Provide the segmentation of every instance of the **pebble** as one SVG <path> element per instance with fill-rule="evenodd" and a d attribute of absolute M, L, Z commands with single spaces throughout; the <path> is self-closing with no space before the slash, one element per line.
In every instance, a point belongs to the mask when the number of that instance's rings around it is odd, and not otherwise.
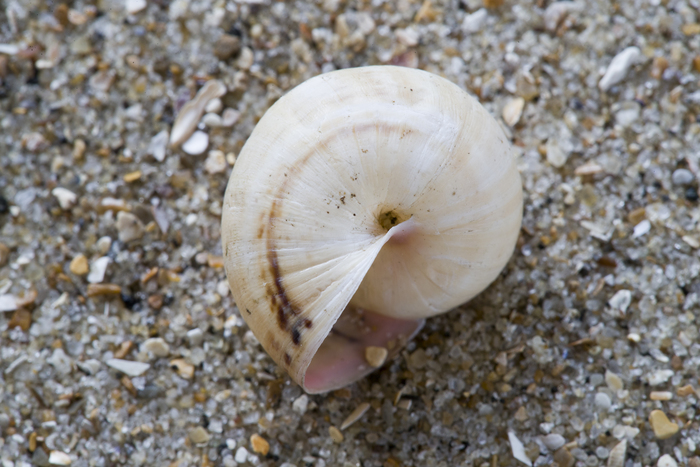
<path fill-rule="evenodd" d="M 205 107 L 205 112 L 218 114 L 223 108 L 223 104 L 220 98 L 217 97 L 210 100 Z"/>
<path fill-rule="evenodd" d="M 189 433 L 189 437 L 192 442 L 196 444 L 204 444 L 208 442 L 210 438 L 210 436 L 206 429 L 200 426 L 194 427 L 196 428 L 191 429 Z"/>
<path fill-rule="evenodd" d="M 295 399 L 292 405 L 293 410 L 298 413 L 303 415 L 307 411 L 309 400 L 308 396 L 304 394 L 299 397 Z"/>
<path fill-rule="evenodd" d="M 329 429 L 329 434 L 333 441 L 337 443 L 341 443 L 344 439 L 344 437 L 342 433 L 338 428 L 334 426 L 330 426 Z"/>
<path fill-rule="evenodd" d="M 651 229 L 651 225 L 650 221 L 645 219 L 640 222 L 635 226 L 633 231 L 632 238 L 637 238 L 646 235 Z"/>
<path fill-rule="evenodd" d="M 204 167 L 207 172 L 211 174 L 221 173 L 225 171 L 227 165 L 224 152 L 219 150 L 213 150 L 209 151 L 207 159 L 205 160 Z"/>
<path fill-rule="evenodd" d="M 117 220 L 116 225 L 118 232 L 118 237 L 121 242 L 127 243 L 140 238 L 144 235 L 145 231 L 143 223 L 133 214 L 129 212 L 121 211 L 117 215 Z"/>
<path fill-rule="evenodd" d="M 508 437 L 512 452 L 514 458 L 527 465 L 531 467 L 533 463 L 527 455 L 523 444 L 512 431 L 508 431 Z"/>
<path fill-rule="evenodd" d="M 264 455 L 264 456 L 268 454 L 270 447 L 269 442 L 261 436 L 257 434 L 253 434 L 250 439 L 251 445 L 254 452 Z"/>
<path fill-rule="evenodd" d="M 620 312 L 621 313 L 625 313 L 631 303 L 632 297 L 632 291 L 624 289 L 618 291 L 609 299 L 608 303 L 612 309 Z"/>
<path fill-rule="evenodd" d="M 140 347 L 140 351 L 149 353 L 158 358 L 165 357 L 170 354 L 170 347 L 163 338 L 158 337 L 156 338 L 150 338 L 143 342 Z"/>
<path fill-rule="evenodd" d="M 170 366 L 175 368 L 179 376 L 185 379 L 192 379 L 194 375 L 195 367 L 187 362 L 183 359 L 175 359 L 170 361 Z"/>
<path fill-rule="evenodd" d="M 616 374 L 606 369 L 605 378 L 605 382 L 609 388 L 616 392 L 624 389 L 624 384 L 621 378 Z"/>
<path fill-rule="evenodd" d="M 245 447 L 241 446 L 237 450 L 234 458 L 237 463 L 241 464 L 247 462 L 249 455 L 249 453 Z"/>
<path fill-rule="evenodd" d="M 668 391 L 652 391 L 650 394 L 650 398 L 651 400 L 660 401 L 666 401 L 671 400 L 673 395 L 672 392 Z"/>
<path fill-rule="evenodd" d="M 594 402 L 597 408 L 604 411 L 608 411 L 611 406 L 611 400 L 609 396 L 602 392 L 598 392 L 594 398 Z"/>
<path fill-rule="evenodd" d="M 378 368 L 384 364 L 388 355 L 388 349 L 383 347 L 369 346 L 365 348 L 365 359 L 369 365 L 374 368 Z"/>
<path fill-rule="evenodd" d="M 684 397 L 695 394 L 694 386 L 690 385 L 686 385 L 682 387 L 681 387 L 676 390 L 677 395 Z"/>
<path fill-rule="evenodd" d="M 69 455 L 61 451 L 53 450 L 50 452 L 48 462 L 53 465 L 61 465 L 63 466 L 70 465 L 72 461 Z"/>
<path fill-rule="evenodd" d="M 690 170 L 680 168 L 682 169 L 677 169 L 673 172 L 672 177 L 672 183 L 675 185 L 687 185 L 693 182 L 695 178 L 694 174 Z"/>
<path fill-rule="evenodd" d="M 678 467 L 678 465 L 676 461 L 672 456 L 668 454 L 664 454 L 659 458 L 657 463 L 657 467 Z"/>
<path fill-rule="evenodd" d="M 223 126 L 223 121 L 222 117 L 215 113 L 206 113 L 202 118 L 202 123 L 206 126 L 210 128 L 218 128 Z"/>
<path fill-rule="evenodd" d="M 147 153 L 153 156 L 157 161 L 161 162 L 165 159 L 169 134 L 168 130 L 162 130 L 153 137 L 150 141 L 149 145 L 147 149 Z"/>
<path fill-rule="evenodd" d="M 463 21 L 461 26 L 463 31 L 468 34 L 473 34 L 481 31 L 488 16 L 488 11 L 484 8 L 480 8 L 480 9 L 466 16 Z"/>
<path fill-rule="evenodd" d="M 648 375 L 648 381 L 651 386 L 657 386 L 662 384 L 666 382 L 674 375 L 674 370 L 657 370 Z"/>
<path fill-rule="evenodd" d="M 574 171 L 575 175 L 582 176 L 594 175 L 602 172 L 603 168 L 598 164 L 592 161 L 589 161 L 584 164 L 578 167 Z"/>
<path fill-rule="evenodd" d="M 186 153 L 190 155 L 199 155 L 203 153 L 207 148 L 209 144 L 209 138 L 208 134 L 202 131 L 195 131 L 190 138 L 185 141 L 182 145 L 182 150 Z"/>
<path fill-rule="evenodd" d="M 559 467 L 572 467 L 575 462 L 575 458 L 571 453 L 566 447 L 562 447 L 553 454 L 553 460 L 557 463 Z"/>
<path fill-rule="evenodd" d="M 89 267 L 87 258 L 82 254 L 78 254 L 80 255 L 75 256 L 70 263 L 69 268 L 70 272 L 77 275 L 81 276 L 86 275 L 89 271 Z"/>
<path fill-rule="evenodd" d="M 142 375 L 150 368 L 150 364 L 141 362 L 118 359 L 112 358 L 105 362 L 108 366 L 125 374 L 130 377 L 137 377 Z"/>
<path fill-rule="evenodd" d="M 68 356 L 67 356 L 62 348 L 57 348 L 49 358 L 47 358 L 47 362 L 53 366 L 58 373 L 64 376 L 70 374 L 73 368 L 73 360 Z"/>
<path fill-rule="evenodd" d="M 226 108 L 222 115 L 222 120 L 221 125 L 224 127 L 230 127 L 237 123 L 241 116 L 240 112 L 232 108 Z"/>
<path fill-rule="evenodd" d="M 553 433 L 548 435 L 543 438 L 543 442 L 547 448 L 551 451 L 555 451 L 565 445 L 566 443 L 565 439 L 562 435 Z"/>
<path fill-rule="evenodd" d="M 127 14 L 134 14 L 139 12 L 143 10 L 147 7 L 147 0 L 125 0 L 125 7 Z"/>
<path fill-rule="evenodd" d="M 186 335 L 190 345 L 194 347 L 201 345 L 204 338 L 204 334 L 199 328 L 195 328 L 188 331 Z"/>
<path fill-rule="evenodd" d="M 90 283 L 99 283 L 103 281 L 105 276 L 106 270 L 111 260 L 108 256 L 103 256 L 93 261 L 90 267 L 90 271 L 87 277 L 87 281 Z"/>
<path fill-rule="evenodd" d="M 552 137 L 547 142 L 545 146 L 546 150 L 546 156 L 547 160 L 552 166 L 556 168 L 560 168 L 564 166 L 568 158 L 568 155 Z"/>
<path fill-rule="evenodd" d="M 17 300 L 15 296 L 11 294 L 2 294 L 0 297 L 0 312 L 13 311 L 17 309 Z"/>
<path fill-rule="evenodd" d="M 223 34 L 219 38 L 214 45 L 214 55 L 220 60 L 226 60 L 234 56 L 239 52 L 241 47 L 239 38 L 233 35 Z"/>
<path fill-rule="evenodd" d="M 599 82 L 598 85 L 601 91 L 606 91 L 623 80 L 626 76 L 631 66 L 642 58 L 642 54 L 639 48 L 632 46 L 625 49 L 619 53 L 613 58 L 604 75 Z"/>
<path fill-rule="evenodd" d="M 505 123 L 509 126 L 513 126 L 518 123 L 521 117 L 525 104 L 525 100 L 521 97 L 517 97 L 510 100 L 504 107 L 502 113 L 503 118 Z"/>
<path fill-rule="evenodd" d="M 178 146 L 188 140 L 196 128 L 204 112 L 206 106 L 211 99 L 218 98 L 224 95 L 227 90 L 225 85 L 221 82 L 217 80 L 208 80 L 198 92 L 193 99 L 184 105 L 180 111 L 173 125 L 170 135 L 170 142 L 171 146 Z M 199 154 L 200 154 L 207 148 L 205 147 Z"/>
<path fill-rule="evenodd" d="M 102 364 L 98 360 L 94 359 L 90 359 L 83 362 L 76 361 L 76 366 L 84 372 L 90 375 L 96 374 L 99 370 Z"/>
<path fill-rule="evenodd" d="M 112 243 L 112 239 L 108 236 L 102 236 L 96 243 L 96 248 L 99 254 L 106 255 L 109 251 L 111 247 Z"/>
<path fill-rule="evenodd" d="M 671 422 L 663 411 L 659 410 L 653 410 L 649 416 L 649 421 L 652 428 L 657 439 L 664 440 L 674 436 L 679 430 L 679 426 L 675 423 Z"/>
<path fill-rule="evenodd" d="M 77 195 L 71 191 L 65 188 L 57 187 L 52 190 L 52 194 L 57 200 L 61 208 L 65 210 L 70 209 L 74 205 L 77 200 Z"/>

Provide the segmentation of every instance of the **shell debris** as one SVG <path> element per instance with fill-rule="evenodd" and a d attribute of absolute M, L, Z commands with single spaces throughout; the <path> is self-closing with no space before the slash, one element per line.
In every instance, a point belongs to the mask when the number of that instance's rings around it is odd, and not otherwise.
<path fill-rule="evenodd" d="M 341 423 L 340 430 L 344 430 L 353 424 L 361 418 L 367 411 L 370 407 L 370 404 L 366 402 L 363 402 L 354 409 L 348 417 Z"/>
<path fill-rule="evenodd" d="M 509 441 L 514 458 L 518 460 L 528 466 L 532 467 L 532 460 L 528 457 L 523 444 L 515 434 L 511 431 L 508 431 L 508 437 Z"/>
<path fill-rule="evenodd" d="M 627 441 L 628 440 L 624 439 L 616 445 L 610 452 L 608 458 L 607 467 L 623 467 L 626 455 L 627 447 Z"/>

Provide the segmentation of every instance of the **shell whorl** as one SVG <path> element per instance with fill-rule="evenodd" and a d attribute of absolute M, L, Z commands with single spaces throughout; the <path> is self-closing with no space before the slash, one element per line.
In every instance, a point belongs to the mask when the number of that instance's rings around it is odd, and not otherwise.
<path fill-rule="evenodd" d="M 265 113 L 240 153 L 226 191 L 222 223 L 222 235 L 226 269 L 233 294 L 241 314 L 273 359 L 310 393 L 338 388 L 374 369 L 362 364 L 362 347 L 378 344 L 396 351 L 420 326 L 420 319 L 446 311 L 472 298 L 492 282 L 511 256 L 522 218 L 522 186 L 508 142 L 498 124 L 476 100 L 447 80 L 424 71 L 386 66 L 333 71 L 306 81 L 281 98 Z M 350 310 L 338 321 L 346 307 Z"/>

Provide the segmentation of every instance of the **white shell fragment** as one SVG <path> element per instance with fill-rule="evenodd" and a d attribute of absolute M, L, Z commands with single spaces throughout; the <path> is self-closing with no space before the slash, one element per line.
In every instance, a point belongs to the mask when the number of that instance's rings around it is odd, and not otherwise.
<path fill-rule="evenodd" d="M 0 294 L 0 312 L 11 311 L 16 310 L 18 306 L 16 296 L 9 294 Z"/>
<path fill-rule="evenodd" d="M 69 455 L 61 451 L 54 450 L 50 452 L 48 462 L 52 465 L 59 465 L 64 466 L 71 465 L 72 461 Z"/>
<path fill-rule="evenodd" d="M 233 296 L 241 314 L 267 352 L 310 394 L 340 388 L 370 373 L 380 361 L 393 358 L 422 325 L 424 318 L 450 310 L 477 295 L 496 278 L 512 254 L 521 224 L 522 192 L 520 177 L 507 138 L 497 121 L 471 96 L 447 80 L 424 71 L 390 66 L 377 66 L 335 71 L 309 79 L 278 100 L 258 123 L 236 160 L 225 196 L 222 217 L 222 239 L 226 271 Z M 366 347 L 387 348 L 387 354 L 373 351 L 368 362 L 365 351 Z"/>
<path fill-rule="evenodd" d="M 632 291 L 624 289 L 616 292 L 610 299 L 608 303 L 613 309 L 618 311 L 622 313 L 625 313 L 631 302 L 632 296 Z"/>
<path fill-rule="evenodd" d="M 182 146 L 182 150 L 186 153 L 190 155 L 199 155 L 205 152 L 209 144 L 209 137 L 207 133 L 200 131 L 195 131 L 192 135 Z"/>
<path fill-rule="evenodd" d="M 607 464 L 607 467 L 623 467 L 626 455 L 627 444 L 627 440 L 625 438 L 620 442 L 610 451 Z"/>
<path fill-rule="evenodd" d="M 607 69 L 604 75 L 599 82 L 598 86 L 604 92 L 610 89 L 611 87 L 620 82 L 625 78 L 631 66 L 637 62 L 642 56 L 640 49 L 634 46 L 632 46 L 625 49 L 614 57 Z"/>
<path fill-rule="evenodd" d="M 462 30 L 466 33 L 471 34 L 479 32 L 483 27 L 486 20 L 488 16 L 488 11 L 484 8 L 480 8 L 480 9 L 466 16 L 465 17 L 462 23 Z"/>
<path fill-rule="evenodd" d="M 664 454 L 658 459 L 657 463 L 657 467 L 678 467 L 678 465 L 676 461 L 672 456 L 668 454 Z"/>
<path fill-rule="evenodd" d="M 128 14 L 134 14 L 139 12 L 143 10 L 147 7 L 147 0 L 125 0 L 125 9 Z"/>
<path fill-rule="evenodd" d="M 651 229 L 651 224 L 649 220 L 646 219 L 641 221 L 634 227 L 633 235 L 632 233 L 632 238 L 637 238 L 646 235 Z"/>
<path fill-rule="evenodd" d="M 106 270 L 111 260 L 108 256 L 103 256 L 93 261 L 90 266 L 90 271 L 87 277 L 87 281 L 90 283 L 99 283 L 103 281 L 105 276 Z"/>
<path fill-rule="evenodd" d="M 210 80 L 200 89 L 193 99 L 184 105 L 180 111 L 173 125 L 170 135 L 170 146 L 178 146 L 190 138 L 201 118 L 207 105 L 211 99 L 218 98 L 224 95 L 227 90 L 225 85 L 221 82 L 217 80 Z"/>
<path fill-rule="evenodd" d="M 161 162 L 165 159 L 169 134 L 167 130 L 162 130 L 152 138 L 147 149 L 147 153 L 153 156 L 157 161 Z"/>
<path fill-rule="evenodd" d="M 517 437 L 513 432 L 509 431 L 508 434 L 509 442 L 511 446 L 513 457 L 528 466 L 532 467 L 532 462 L 527 455 L 523 444 Z"/>
<path fill-rule="evenodd" d="M 132 361 L 120 359 L 112 358 L 105 362 L 108 366 L 125 374 L 131 377 L 136 377 L 141 375 L 147 371 L 150 367 L 150 364 L 136 361 Z"/>
<path fill-rule="evenodd" d="M 57 200 L 62 209 L 66 210 L 71 208 L 77 200 L 77 195 L 71 191 L 65 188 L 57 187 L 52 190 L 52 194 Z"/>
<path fill-rule="evenodd" d="M 510 100 L 504 107 L 502 113 L 503 118 L 505 123 L 509 126 L 513 126 L 518 123 L 522 114 L 525 104 L 525 100 L 521 97 L 517 97 Z"/>

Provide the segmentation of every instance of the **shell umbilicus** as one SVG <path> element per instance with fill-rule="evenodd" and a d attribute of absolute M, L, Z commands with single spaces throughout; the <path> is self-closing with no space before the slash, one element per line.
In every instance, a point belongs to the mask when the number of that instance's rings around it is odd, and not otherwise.
<path fill-rule="evenodd" d="M 222 236 L 226 273 L 239 311 L 270 356 L 310 394 L 343 387 L 369 373 L 393 355 L 421 328 L 424 318 L 444 312 L 474 297 L 495 279 L 512 254 L 521 223 L 522 209 L 521 181 L 511 149 L 500 126 L 477 101 L 448 80 L 424 71 L 390 66 L 377 66 L 329 72 L 304 82 L 277 101 L 260 120 L 239 155 L 226 190 L 222 222 Z"/>

